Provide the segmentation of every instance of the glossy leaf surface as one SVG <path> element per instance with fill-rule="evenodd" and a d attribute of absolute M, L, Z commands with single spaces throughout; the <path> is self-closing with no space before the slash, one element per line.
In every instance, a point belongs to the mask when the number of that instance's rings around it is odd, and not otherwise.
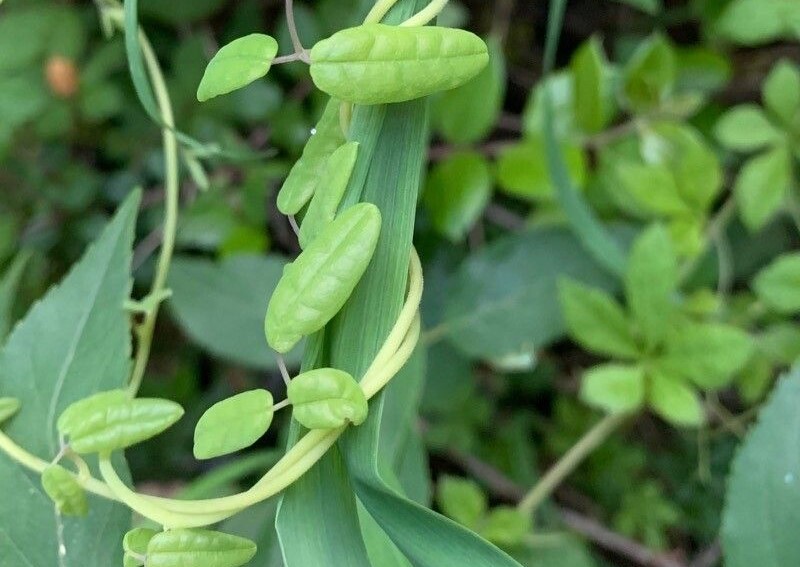
<path fill-rule="evenodd" d="M 231 453 L 248 447 L 266 433 L 273 419 L 273 398 L 271 393 L 265 390 L 253 390 L 239 394 L 217 403 L 206 411 L 197 423 L 194 435 L 194 456 L 199 459 L 208 459 Z"/>
<path fill-rule="evenodd" d="M 195 565 L 205 567 L 238 567 L 249 562 L 257 551 L 256 545 L 248 539 L 208 530 L 192 529 L 177 529 L 159 533 L 150 540 L 147 550 L 147 567 L 186 567 Z"/>
<path fill-rule="evenodd" d="M 209 63 L 197 91 L 197 99 L 202 102 L 223 94 L 239 89 L 266 75 L 278 50 L 278 42 L 270 36 L 255 33 L 235 40 L 220 49 Z"/>
<path fill-rule="evenodd" d="M 269 303 L 265 323 L 267 340 L 271 347 L 281 353 L 288 351 L 303 337 L 319 330 L 334 317 L 347 300 L 369 264 L 375 249 L 380 231 L 381 221 L 380 213 L 374 205 L 363 203 L 349 208 L 323 230 L 315 241 L 292 263 L 286 266 L 284 273 Z"/>
<path fill-rule="evenodd" d="M 402 27 L 379 24 L 369 24 L 343 30 L 316 44 L 311 51 L 311 75 L 317 87 L 332 96 L 348 102 L 370 105 L 408 101 L 462 85 L 475 76 L 487 65 L 489 58 L 486 43 L 472 33 L 456 29 L 432 27 Z"/>
<path fill-rule="evenodd" d="M 53 464 L 44 470 L 41 476 L 42 487 L 55 504 L 60 514 L 67 516 L 85 516 L 88 512 L 88 500 L 85 492 L 74 476 L 63 467 L 57 464 Z"/>
<path fill-rule="evenodd" d="M 346 372 L 331 368 L 321 368 L 300 374 L 289 383 L 286 394 L 293 407 L 293 417 L 302 425 L 310 429 L 328 429 L 340 427 L 349 424 L 360 425 L 366 419 L 368 412 L 367 401 L 359 385 L 351 375 Z"/>
<path fill-rule="evenodd" d="M 159 434 L 178 421 L 183 414 L 183 409 L 177 404 L 168 400 L 156 399 L 130 399 L 126 391 L 119 390 L 100 393 L 75 403 L 65 410 L 58 422 L 59 432 L 68 438 L 69 446 L 78 454 L 97 453 L 105 453 L 126 448 Z"/>

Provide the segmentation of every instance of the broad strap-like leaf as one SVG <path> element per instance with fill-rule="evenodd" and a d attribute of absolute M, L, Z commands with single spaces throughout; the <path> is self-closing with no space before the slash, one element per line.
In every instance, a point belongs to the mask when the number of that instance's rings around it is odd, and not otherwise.
<path fill-rule="evenodd" d="M 129 374 L 130 326 L 124 303 L 129 296 L 131 282 L 130 265 L 133 231 L 139 199 L 138 192 L 128 199 L 95 243 L 61 283 L 47 294 L 14 329 L 0 355 L 0 396 L 13 396 L 22 402 L 20 412 L 6 424 L 5 431 L 14 441 L 42 459 L 51 460 L 59 450 L 56 419 L 68 405 L 98 391 L 123 387 Z M 103 567 L 120 564 L 122 558 L 121 539 L 130 522 L 130 512 L 122 506 L 94 497 L 90 497 L 89 516 L 81 519 L 57 518 L 51 501 L 44 493 L 36 476 L 0 452 L 0 485 L 5 496 L 0 511 L 0 558 L 9 558 L 9 565 L 52 567 L 59 563 L 57 530 L 60 522 L 63 526 L 66 551 L 60 563 L 68 567 Z M 24 510 L 26 521 L 20 522 L 19 510 Z"/>
<path fill-rule="evenodd" d="M 800 564 L 800 539 L 797 534 L 800 523 L 800 410 L 800 369 L 795 369 L 779 382 L 770 400 L 762 411 L 758 423 L 748 435 L 732 466 L 723 518 L 722 540 L 726 567 L 786 567 Z"/>
<path fill-rule="evenodd" d="M 331 326 L 331 365 L 348 371 L 357 377 L 368 366 L 393 324 L 405 296 L 408 266 L 422 162 L 425 158 L 425 101 L 418 101 L 388 108 L 361 199 L 378 204 L 385 217 L 381 240 L 372 263 L 344 310 Z M 466 565 L 473 567 L 517 567 L 516 563 L 501 551 L 468 530 L 405 497 L 393 471 L 381 462 L 382 406 L 386 403 L 407 403 L 404 399 L 391 400 L 388 393 L 382 393 L 372 401 L 370 414 L 365 423 L 346 432 L 342 442 L 342 448 L 358 499 L 370 515 L 412 565 L 419 567 L 454 567 Z"/>

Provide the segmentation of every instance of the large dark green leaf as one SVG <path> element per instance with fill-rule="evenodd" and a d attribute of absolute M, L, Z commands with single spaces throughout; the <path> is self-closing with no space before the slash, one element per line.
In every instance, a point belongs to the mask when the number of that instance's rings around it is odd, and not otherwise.
<path fill-rule="evenodd" d="M 800 539 L 797 534 L 800 523 L 800 410 L 800 370 L 797 369 L 781 380 L 767 405 L 763 409 L 758 423 L 750 433 L 734 461 L 728 487 L 727 501 L 723 519 L 722 537 L 727 567 L 786 567 L 800 564 Z"/>
<path fill-rule="evenodd" d="M 174 260 L 168 283 L 174 292 L 169 304 L 179 324 L 193 340 L 210 352 L 223 358 L 255 368 L 271 369 L 276 367 L 275 354 L 265 341 L 263 328 L 266 310 L 269 299 L 281 275 L 285 261 L 277 256 L 266 257 L 244 255 L 230 257 L 218 263 L 203 259 L 179 257 Z M 297 361 L 299 354 L 295 352 L 289 356 L 291 362 Z"/>
<path fill-rule="evenodd" d="M 600 288 L 612 290 L 616 287 L 615 281 L 586 251 L 577 238 L 563 228 L 535 228 L 526 232 L 501 239 L 465 261 L 451 282 L 443 321 L 431 331 L 431 339 L 445 337 L 466 353 L 476 358 L 499 358 L 509 355 L 533 351 L 562 336 L 565 330 L 557 294 L 557 283 L 560 278 L 566 276 Z"/>
<path fill-rule="evenodd" d="M 139 198 L 137 194 L 128 199 L 100 237 L 58 287 L 53 288 L 13 331 L 0 355 L 0 395 L 18 398 L 23 403 L 20 412 L 7 424 L 7 434 L 24 448 L 43 459 L 51 460 L 59 449 L 55 420 L 68 405 L 98 391 L 122 387 L 128 378 L 130 347 L 129 322 L 123 305 L 130 292 L 130 265 L 133 230 Z M 81 519 L 59 518 L 54 514 L 53 504 L 44 493 L 36 476 L 0 453 L 0 482 L 5 496 L 0 511 L 0 565 L 9 566 L 51 567 L 58 565 L 69 567 L 104 567 L 122 564 L 121 540 L 130 523 L 130 513 L 126 508 L 95 497 L 90 498 L 89 516 Z M 59 525 L 63 526 L 63 538 L 66 554 L 59 563 L 57 536 Z"/>

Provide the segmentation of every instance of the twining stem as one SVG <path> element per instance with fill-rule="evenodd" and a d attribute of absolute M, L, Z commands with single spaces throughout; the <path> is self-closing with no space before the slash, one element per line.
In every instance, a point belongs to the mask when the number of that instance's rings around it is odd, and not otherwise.
<path fill-rule="evenodd" d="M 516 508 L 525 515 L 532 515 L 540 504 L 576 469 L 581 462 L 608 438 L 629 416 L 625 414 L 612 414 L 605 417 L 584 435 L 539 481 L 531 490 L 527 492 Z"/>
<path fill-rule="evenodd" d="M 177 500 L 139 494 L 128 487 L 119 477 L 107 455 L 100 458 L 100 470 L 105 483 L 84 475 L 74 475 L 78 483 L 94 494 L 125 503 L 132 509 L 166 527 L 201 527 L 221 521 L 256 503 L 275 495 L 296 481 L 320 460 L 346 429 L 345 426 L 331 430 L 312 430 L 302 438 L 251 488 L 236 495 L 220 498 L 191 501 Z M 368 400 L 375 396 L 406 363 L 414 351 L 420 337 L 420 320 L 418 312 L 423 286 L 422 270 L 418 255 L 412 250 L 407 298 L 395 325 L 370 366 L 362 377 L 361 386 Z M 0 449 L 14 460 L 40 474 L 50 464 L 24 450 L 0 431 Z"/>
<path fill-rule="evenodd" d="M 140 31 L 140 41 L 144 58 L 153 87 L 156 99 L 164 126 L 162 130 L 163 150 L 165 165 L 165 213 L 161 249 L 150 293 L 150 297 L 158 297 L 165 293 L 168 273 L 174 251 L 178 219 L 179 199 L 179 158 L 174 115 L 165 80 L 159 64 L 149 40 L 144 33 Z M 137 349 L 128 389 L 133 396 L 137 393 L 141 385 L 149 358 L 156 321 L 159 310 L 159 302 L 154 302 L 137 328 Z"/>
<path fill-rule="evenodd" d="M 4 433 L 0 430 L 0 449 L 7 454 L 10 458 L 34 472 L 41 474 L 50 464 L 50 463 L 30 453 L 18 445 Z M 88 491 L 104 498 L 115 500 L 114 493 L 109 489 L 107 485 L 100 481 L 91 477 L 86 478 L 82 475 L 73 475 L 79 483 Z"/>
<path fill-rule="evenodd" d="M 378 0 L 367 15 L 364 21 L 365 24 L 376 23 L 380 22 L 398 1 L 399 0 Z"/>
<path fill-rule="evenodd" d="M 407 27 L 413 27 L 426 25 L 435 19 L 439 15 L 449 2 L 449 0 L 432 0 L 431 3 L 422 10 L 410 18 L 400 24 L 400 26 Z"/>

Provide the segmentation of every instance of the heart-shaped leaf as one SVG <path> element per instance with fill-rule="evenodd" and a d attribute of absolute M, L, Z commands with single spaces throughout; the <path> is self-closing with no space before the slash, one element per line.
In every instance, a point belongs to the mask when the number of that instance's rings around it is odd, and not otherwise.
<path fill-rule="evenodd" d="M 361 203 L 351 207 L 330 223 L 294 262 L 286 266 L 268 306 L 265 322 L 265 329 L 267 340 L 271 347 L 281 353 L 288 352 L 302 337 L 320 330 L 338 313 L 360 280 L 372 257 L 377 243 L 381 224 L 381 215 L 376 206 L 368 203 Z"/>
<path fill-rule="evenodd" d="M 177 404 L 171 401 L 160 399 L 131 399 L 124 390 L 113 390 L 100 393 L 75 403 L 68 407 L 59 418 L 57 426 L 60 433 L 69 438 L 70 447 L 79 454 L 96 453 L 106 453 L 131 446 L 159 434 L 178 421 L 183 414 L 183 409 Z"/>
<path fill-rule="evenodd" d="M 221 48 L 209 63 L 197 91 L 197 99 L 202 102 L 223 94 L 226 94 L 243 87 L 267 74 L 278 51 L 278 45 L 276 40 L 269 36 L 255 33 L 235 40 Z"/>
<path fill-rule="evenodd" d="M 21 405 L 18 399 L 8 397 L 0 398 L 0 424 L 8 420 L 17 413 Z"/>
<path fill-rule="evenodd" d="M 290 382 L 287 391 L 287 396 L 294 408 L 293 415 L 298 422 L 309 429 L 327 429 L 340 427 L 349 424 L 360 425 L 367 417 L 368 407 L 366 398 L 360 386 L 351 375 L 346 372 L 331 368 L 322 368 L 300 374 Z"/>
<path fill-rule="evenodd" d="M 147 550 L 147 567 L 186 567 L 190 566 L 215 567 L 238 567 L 250 561 L 257 551 L 256 544 L 247 539 L 214 531 L 194 529 L 176 529 L 157 534 L 150 540 Z"/>
<path fill-rule="evenodd" d="M 206 411 L 197 423 L 194 436 L 194 456 L 199 459 L 208 459 L 238 451 L 251 445 L 267 431 L 273 418 L 273 398 L 270 392 L 263 390 L 253 390 L 239 394 L 217 403 Z"/>
<path fill-rule="evenodd" d="M 88 501 L 85 491 L 74 476 L 63 467 L 57 464 L 52 464 L 43 471 L 41 477 L 42 486 L 47 494 L 55 504 L 60 514 L 67 516 L 85 516 L 88 512 Z"/>

